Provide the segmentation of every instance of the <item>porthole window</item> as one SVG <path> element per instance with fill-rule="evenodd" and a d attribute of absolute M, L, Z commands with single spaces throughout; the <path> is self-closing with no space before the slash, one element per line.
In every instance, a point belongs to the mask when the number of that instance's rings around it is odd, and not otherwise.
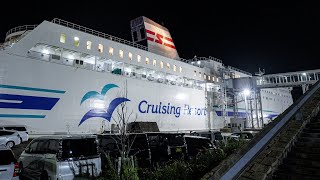
<path fill-rule="evenodd" d="M 66 41 L 66 34 L 62 33 L 61 33 L 60 37 L 60 41 L 61 43 L 65 43 Z"/>
<path fill-rule="evenodd" d="M 133 53 L 129 52 L 128 56 L 131 61 L 132 59 L 132 54 Z"/>
<path fill-rule="evenodd" d="M 109 54 L 112 55 L 113 55 L 114 49 L 111 47 L 109 47 Z"/>
<path fill-rule="evenodd" d="M 78 47 L 80 43 L 79 37 L 74 37 L 74 45 Z"/>
<path fill-rule="evenodd" d="M 141 56 L 139 55 L 137 55 L 137 61 L 140 62 L 141 60 Z"/>
<path fill-rule="evenodd" d="M 119 50 L 119 57 L 122 58 L 123 58 L 123 51 L 121 50 Z"/>
<path fill-rule="evenodd" d="M 92 42 L 91 41 L 87 41 L 87 49 L 90 50 L 92 45 Z"/>
<path fill-rule="evenodd" d="M 103 46 L 104 45 L 100 44 L 98 46 L 98 51 L 101 53 L 103 53 Z"/>

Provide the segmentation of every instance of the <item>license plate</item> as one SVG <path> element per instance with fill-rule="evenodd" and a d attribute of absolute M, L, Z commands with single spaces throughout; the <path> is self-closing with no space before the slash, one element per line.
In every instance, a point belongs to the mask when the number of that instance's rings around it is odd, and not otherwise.
<path fill-rule="evenodd" d="M 176 148 L 176 152 L 182 152 L 182 148 Z"/>

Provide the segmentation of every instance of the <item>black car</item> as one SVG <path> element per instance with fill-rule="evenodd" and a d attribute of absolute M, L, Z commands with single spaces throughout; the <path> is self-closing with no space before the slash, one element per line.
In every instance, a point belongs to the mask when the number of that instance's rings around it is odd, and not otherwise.
<path fill-rule="evenodd" d="M 186 135 L 184 136 L 187 144 L 188 158 L 191 159 L 196 156 L 197 156 L 197 154 L 205 150 L 206 149 L 211 150 L 215 149 L 215 147 L 212 143 L 209 138 L 198 136 L 190 136 Z"/>
<path fill-rule="evenodd" d="M 119 134 L 104 134 L 98 135 L 99 147 L 99 149 L 102 155 L 102 164 L 104 167 L 106 158 L 105 154 L 106 155 L 108 155 L 113 161 L 122 155 L 120 155 L 120 150 L 122 150 L 122 145 L 126 145 L 125 150 L 129 150 L 129 156 L 134 156 L 137 158 L 138 166 L 141 167 L 149 167 L 151 162 L 151 155 L 148 142 L 147 137 L 145 134 L 141 133 L 131 133 L 126 135 L 126 137 L 122 136 L 123 141 L 121 144 L 121 135 Z"/>
<path fill-rule="evenodd" d="M 219 142 L 223 141 L 223 137 L 220 131 L 200 131 L 196 132 L 191 132 L 190 135 L 205 137 L 210 139 L 213 144 L 217 146 L 219 143 Z"/>
<path fill-rule="evenodd" d="M 148 138 L 149 146 L 151 151 L 152 163 L 154 165 L 158 163 L 163 164 L 171 159 L 179 159 L 184 158 L 187 153 L 187 146 L 184 138 L 184 134 L 182 133 L 164 133 L 159 132 L 155 133 L 146 133 Z"/>

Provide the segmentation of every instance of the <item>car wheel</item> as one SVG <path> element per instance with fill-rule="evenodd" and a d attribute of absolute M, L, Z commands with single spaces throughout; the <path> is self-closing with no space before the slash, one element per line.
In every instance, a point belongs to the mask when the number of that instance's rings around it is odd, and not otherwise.
<path fill-rule="evenodd" d="M 49 180 L 48 175 L 46 171 L 44 171 L 41 173 L 40 180 L 48 180 L 48 178 Z"/>
<path fill-rule="evenodd" d="M 10 148 L 12 148 L 14 146 L 14 142 L 10 141 L 6 143 L 6 146 Z"/>

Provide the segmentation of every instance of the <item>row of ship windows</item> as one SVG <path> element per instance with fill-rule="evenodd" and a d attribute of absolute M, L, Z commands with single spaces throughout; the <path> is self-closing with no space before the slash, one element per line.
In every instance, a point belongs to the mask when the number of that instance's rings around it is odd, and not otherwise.
<path fill-rule="evenodd" d="M 60 42 L 62 43 L 66 43 L 66 34 L 62 33 L 60 35 Z M 80 43 L 80 41 L 79 37 L 74 37 L 74 45 L 78 47 L 79 47 Z M 215 81 L 215 78 L 205 74 L 204 72 L 203 74 L 203 78 L 209 80 Z M 92 42 L 91 41 L 87 41 L 86 45 L 86 49 L 91 50 L 92 46 Z M 103 53 L 104 47 L 102 44 L 98 44 L 98 52 Z M 112 55 L 114 54 L 114 51 L 113 47 L 109 47 L 109 54 Z M 119 57 L 122 58 L 124 57 L 124 54 L 123 50 L 119 50 Z M 128 56 L 129 60 L 133 60 L 133 55 L 130 51 L 128 54 Z M 154 59 L 153 58 L 152 64 L 153 66 L 157 66 L 157 61 Z M 146 64 L 150 64 L 150 61 L 148 57 L 146 57 L 145 62 Z M 166 67 L 169 71 L 171 67 L 170 64 L 170 63 L 166 63 Z M 163 61 L 160 61 L 160 68 L 163 68 L 164 66 L 164 65 Z M 175 65 L 173 65 L 173 71 L 177 72 L 177 66 Z M 140 62 L 141 60 L 141 56 L 139 55 L 137 55 L 137 61 Z M 179 72 L 182 73 L 182 67 L 179 67 Z M 200 72 L 199 71 L 199 75 L 200 79 L 202 77 L 202 73 Z M 194 76 L 197 76 L 197 72 L 195 70 L 194 72 Z M 218 79 L 217 77 L 217 81 L 218 83 Z"/>
<path fill-rule="evenodd" d="M 277 93 L 270 91 L 264 90 L 260 90 L 262 91 L 266 93 L 267 93 L 280 96 L 290 98 L 289 95 L 285 95 L 283 94 Z"/>
<path fill-rule="evenodd" d="M 262 96 L 262 98 L 268 100 L 272 100 L 276 101 L 276 98 L 273 98 Z M 281 102 L 288 103 L 290 102 L 288 101 L 282 101 L 281 100 L 277 99 L 278 103 L 279 101 Z"/>

